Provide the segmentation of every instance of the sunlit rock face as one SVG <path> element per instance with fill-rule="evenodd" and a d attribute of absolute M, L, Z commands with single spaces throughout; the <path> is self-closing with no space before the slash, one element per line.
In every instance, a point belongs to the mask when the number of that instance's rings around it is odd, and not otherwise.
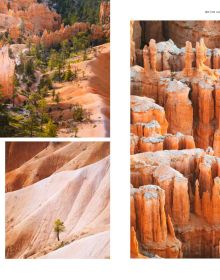
<path fill-rule="evenodd" d="M 132 243 L 133 253 L 138 259 L 142 253 L 147 257 L 158 257 L 211 258 L 219 258 L 220 226 L 219 214 L 220 204 L 219 181 L 220 167 L 219 96 L 220 72 L 218 31 L 214 33 L 210 31 L 214 26 L 218 29 L 219 22 L 149 22 L 131 22 L 131 151 L 131 183 L 134 189 L 133 194 L 142 193 L 142 197 L 147 205 L 153 205 L 151 214 L 145 214 L 146 206 L 139 207 L 140 203 L 135 206 L 135 199 L 131 199 L 131 211 Z M 161 196 L 155 194 L 143 195 L 149 185 L 153 185 L 155 190 L 159 188 L 163 190 L 164 209 L 167 227 L 180 244 L 174 248 L 179 248 L 178 254 L 170 255 L 164 252 L 166 247 L 161 247 L 160 227 L 152 225 L 158 215 L 155 199 L 161 201 Z M 146 242 L 143 236 L 149 237 L 148 230 L 153 228 L 152 243 Z M 136 238 L 139 246 L 138 255 L 135 249 L 135 242 Z M 135 34 L 134 25 L 141 27 Z M 192 36 L 192 28 L 195 28 L 195 37 Z M 141 225 L 138 224 L 138 216 L 141 216 Z M 139 38 L 139 43 L 135 44 L 134 38 Z M 163 224 L 160 217 L 160 226 Z M 164 212 L 160 209 L 159 214 Z"/>
<path fill-rule="evenodd" d="M 15 28 L 19 29 L 23 33 L 26 35 L 42 34 L 45 29 L 48 30 L 54 31 L 60 27 L 61 21 L 61 17 L 55 12 L 51 10 L 44 4 L 40 4 L 35 0 L 14 0 L 9 3 L 7 1 L 3 2 L 0 7 L 0 28 L 6 21 L 5 28 L 13 36 Z M 14 36 L 15 40 L 17 38 Z"/>
<path fill-rule="evenodd" d="M 166 257 L 176 258 L 181 256 L 181 244 L 175 236 L 172 223 L 169 218 L 170 217 L 166 218 L 165 209 L 165 192 L 159 186 L 155 185 L 147 185 L 139 187 L 138 189 L 131 189 L 131 194 L 134 200 L 136 220 L 136 229 L 140 237 L 140 243 L 142 247 L 147 249 L 150 253 Z"/>
<path fill-rule="evenodd" d="M 217 140 L 217 131 L 219 127 L 219 71 L 213 63 L 216 51 L 207 48 L 202 37 L 194 49 L 188 40 L 184 47 L 180 49 L 171 41 L 161 42 L 157 43 L 153 40 L 149 41 L 149 46 L 145 45 L 142 53 L 143 59 L 143 67 L 139 65 L 132 66 L 131 71 L 131 94 L 143 96 L 151 98 L 159 105 L 164 107 L 166 118 L 168 122 L 168 132 L 172 134 L 179 132 L 185 135 L 193 135 L 197 147 L 206 149 L 210 146 L 213 147 Z M 215 145 L 215 151 L 217 151 L 216 143 Z"/>
<path fill-rule="evenodd" d="M 165 217 L 170 217 L 176 237 L 181 242 L 181 250 L 176 257 L 210 257 L 212 258 L 219 257 L 219 253 L 218 249 L 220 236 L 219 213 L 220 205 L 219 182 L 219 158 L 205 154 L 203 150 L 199 149 L 190 149 L 192 150 L 174 151 L 164 151 L 141 153 L 131 156 L 131 182 L 134 187 L 134 193 L 142 193 L 145 185 L 154 184 L 164 190 L 163 197 L 164 201 Z M 151 215 L 142 217 L 141 222 L 146 224 L 146 228 L 152 228 L 150 224 L 153 218 L 157 216 L 156 212 L 158 207 L 154 205 Z M 159 238 L 154 244 L 154 254 L 164 257 L 170 257 L 160 251 L 161 246 Z M 152 247 L 146 244 L 144 240 L 138 239 L 142 254 L 145 250 L 152 253 Z M 140 207 L 136 206 L 133 215 L 144 215 L 144 206 Z M 137 232 L 141 235 L 146 233 L 146 229 L 139 228 Z M 138 228 L 137 216 L 135 220 L 133 217 L 133 226 Z M 156 195 L 151 197 L 145 195 L 145 199 L 156 199 Z M 214 239 L 210 238 L 214 233 Z M 155 252 L 157 247 L 159 252 Z M 155 230 L 159 228 L 155 226 Z M 155 236 L 161 236 L 160 234 Z"/>
<path fill-rule="evenodd" d="M 90 25 L 86 23 L 76 23 L 71 26 L 67 26 L 61 25 L 61 27 L 60 29 L 55 31 L 56 32 L 51 32 L 46 29 L 44 31 L 42 35 L 43 36 L 39 36 L 35 35 L 32 40 L 35 44 L 43 44 L 47 47 L 51 47 L 56 46 L 61 42 L 64 40 L 68 39 L 77 34 L 80 32 L 85 32 L 89 31 L 90 27 Z"/>
<path fill-rule="evenodd" d="M 100 4 L 99 24 L 91 24 L 84 22 L 77 22 L 72 25 L 63 26 L 63 24 L 59 25 L 55 24 L 53 29 L 51 28 L 45 27 L 42 35 L 42 31 L 40 34 L 35 32 L 35 35 L 32 40 L 36 44 L 43 44 L 47 47 L 52 47 L 57 46 L 61 41 L 71 39 L 75 35 L 76 35 L 80 32 L 91 32 L 91 41 L 104 40 L 110 40 L 110 2 L 105 1 Z M 54 16 L 55 21 L 58 23 L 61 21 Z"/>
<path fill-rule="evenodd" d="M 14 85 L 13 84 L 15 69 L 15 64 L 13 60 L 9 57 L 9 47 L 7 46 L 3 46 L 5 47 L 0 48 L 0 84 L 2 93 L 4 98 L 11 98 L 13 94 Z"/>
<path fill-rule="evenodd" d="M 109 24 L 110 22 L 110 1 L 102 1 L 100 5 L 99 20 L 101 24 Z"/>

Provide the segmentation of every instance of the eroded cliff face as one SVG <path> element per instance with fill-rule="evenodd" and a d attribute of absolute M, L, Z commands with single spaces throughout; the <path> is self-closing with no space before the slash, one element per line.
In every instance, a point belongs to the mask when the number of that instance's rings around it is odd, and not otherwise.
<path fill-rule="evenodd" d="M 185 43 L 186 39 L 190 41 L 193 45 L 203 37 L 207 46 L 211 48 L 219 47 L 219 43 L 220 35 L 219 28 L 220 24 L 219 21 L 209 20 L 211 21 L 138 21 L 141 26 L 142 38 L 142 43 L 145 44 L 151 39 L 153 38 L 157 41 L 161 41 L 171 39 L 176 43 L 178 47 L 182 47 Z"/>
<path fill-rule="evenodd" d="M 8 32 L 13 40 L 17 42 L 20 37 L 31 37 L 32 42 L 37 43 L 43 43 L 47 47 L 55 46 L 65 39 L 70 39 L 79 32 L 84 32 L 91 31 L 91 40 L 102 40 L 106 39 L 109 40 L 110 36 L 110 2 L 106 1 L 102 2 L 100 6 L 100 22 L 98 25 L 85 23 L 82 22 L 76 23 L 70 26 L 63 26 L 62 24 L 61 16 L 57 14 L 54 10 L 49 9 L 46 4 L 37 2 L 36 0 L 12 0 L 9 5 L 7 0 L 4 0 L 0 5 L 0 31 L 3 33 Z"/>
<path fill-rule="evenodd" d="M 148 44 L 137 50 L 132 37 L 133 51 L 131 55 L 131 162 L 131 256 L 138 258 L 140 254 L 150 257 L 181 258 L 219 258 L 220 226 L 219 214 L 220 210 L 220 168 L 219 97 L 219 52 L 215 34 L 209 33 L 209 28 L 213 27 L 214 21 L 204 29 L 208 37 L 201 38 L 203 31 L 196 33 L 199 41 L 187 41 L 191 33 L 176 32 L 177 42 L 170 40 L 157 43 L 155 39 L 160 38 L 160 32 L 165 29 L 160 22 L 139 22 L 143 33 L 156 35 L 151 37 Z M 185 26 L 180 22 L 174 23 L 170 22 L 170 28 L 176 25 Z M 206 43 L 209 36 L 212 50 L 207 48 Z M 185 38 L 183 45 L 179 45 L 180 40 L 177 36 Z M 144 26 L 148 26 L 148 30 L 143 30 Z M 137 32 L 136 36 L 140 36 L 140 32 Z M 175 249 L 171 253 L 170 248 Z"/>
<path fill-rule="evenodd" d="M 220 225 L 219 215 L 220 203 L 220 199 L 219 188 L 220 184 L 219 173 L 219 159 L 213 156 L 207 155 L 202 149 L 190 149 L 192 150 L 174 151 L 165 151 L 141 153 L 136 155 L 131 156 L 131 182 L 134 187 L 134 193 L 142 193 L 144 189 L 149 187 L 142 187 L 154 184 L 163 191 L 164 216 L 166 220 L 170 219 L 170 228 L 173 228 L 173 233 L 180 243 L 178 254 L 171 255 L 161 252 L 160 239 L 156 239 L 154 245 L 154 254 L 164 257 L 173 257 L 214 258 L 219 257 Z M 161 227 L 162 221 L 157 219 L 155 224 L 151 225 L 153 218 L 158 216 L 157 212 L 162 213 L 157 206 L 152 207 L 151 214 L 145 217 L 145 207 L 140 208 L 136 205 L 134 208 L 138 215 L 143 215 L 141 222 L 154 233 Z M 141 248 L 140 252 L 152 252 L 151 245 L 147 244 L 140 238 L 139 240 Z M 137 215 L 135 220 L 133 217 L 133 227 L 139 228 L 140 234 L 145 234 L 147 230 L 138 226 Z M 158 199 L 156 195 L 152 196 L 145 195 L 146 204 L 150 206 L 153 198 Z M 134 217 L 135 213 L 130 213 Z M 158 236 L 162 236 L 160 232 Z"/>
<path fill-rule="evenodd" d="M 139 22 L 137 21 L 131 21 L 130 24 L 130 61 L 131 65 L 135 65 L 136 63 L 136 50 L 140 49 L 141 43 L 141 27 Z"/>
<path fill-rule="evenodd" d="M 0 48 L 0 90 L 3 94 L 3 98 L 11 98 L 12 94 L 13 96 L 14 85 L 13 80 L 14 82 L 15 65 L 14 61 L 9 57 L 9 47 L 7 46 L 3 46 L 5 47 Z"/>
<path fill-rule="evenodd" d="M 46 29 L 44 31 L 41 37 L 36 35 L 34 36 L 32 41 L 36 44 L 44 44 L 47 48 L 57 45 L 64 40 L 69 39 L 73 36 L 80 32 L 85 32 L 89 31 L 90 27 L 91 26 L 87 23 L 76 23 L 71 26 L 66 26 L 62 25 L 60 29 L 55 31 L 56 32 L 51 32 Z"/>
<path fill-rule="evenodd" d="M 26 35 L 41 34 L 45 29 L 53 31 L 59 28 L 61 23 L 61 17 L 55 12 L 50 10 L 46 5 L 37 3 L 37 0 L 14 0 L 9 2 L 5 0 L 0 8 L 0 27 L 4 26 L 8 32 L 12 35 L 12 38 L 16 39 L 15 30 L 20 34 Z M 5 21 L 8 24 L 3 25 Z"/>
<path fill-rule="evenodd" d="M 91 24 L 83 22 L 77 22 L 72 25 L 65 26 L 62 24 L 59 28 L 55 28 L 55 31 L 51 29 L 45 28 L 43 34 L 38 35 L 36 32 L 33 38 L 33 42 L 36 44 L 43 44 L 47 47 L 57 46 L 62 40 L 71 39 L 75 35 L 81 32 L 91 32 L 91 40 L 95 41 L 100 40 L 110 40 L 110 1 L 104 1 L 100 3 L 99 17 L 99 24 Z"/>
<path fill-rule="evenodd" d="M 132 188 L 131 191 L 132 198 L 134 201 L 134 211 L 133 215 L 136 217 L 135 222 L 136 230 L 139 237 L 142 253 L 146 250 L 148 254 L 160 255 L 161 257 L 165 257 L 176 258 L 181 256 L 181 244 L 179 240 L 175 236 L 172 223 L 166 216 L 165 211 L 165 192 L 159 186 L 155 185 L 147 185 L 137 188 Z M 137 245 L 132 248 L 134 255 L 138 256 Z M 134 226 L 132 229 L 133 232 L 135 231 Z M 135 234 L 133 233 L 133 238 L 135 238 Z M 135 241 L 133 243 L 135 246 Z"/>
<path fill-rule="evenodd" d="M 100 5 L 99 20 L 102 25 L 107 24 L 111 23 L 110 22 L 110 1 L 102 1 Z"/>
<path fill-rule="evenodd" d="M 206 46 L 202 37 L 194 50 L 190 41 L 186 41 L 185 47 L 178 49 L 172 40 L 156 43 L 155 40 L 150 40 L 149 46 L 146 45 L 142 51 L 142 57 L 143 67 L 136 65 L 131 67 L 131 94 L 136 95 L 145 96 L 153 99 L 156 103 L 164 108 L 168 124 L 168 132 L 172 134 L 179 132 L 185 135 L 193 135 L 196 146 L 200 148 L 206 149 L 211 145 L 218 154 L 218 144 L 219 114 L 219 74 L 216 64 L 214 64 L 216 51 L 206 48 Z"/>

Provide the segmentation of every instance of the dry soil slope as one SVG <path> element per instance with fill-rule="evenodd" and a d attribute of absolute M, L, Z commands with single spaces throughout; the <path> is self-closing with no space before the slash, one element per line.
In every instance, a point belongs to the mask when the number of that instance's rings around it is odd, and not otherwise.
<path fill-rule="evenodd" d="M 104 258 L 109 257 L 109 240 L 106 236 L 107 233 L 102 236 L 96 235 L 103 232 L 109 231 L 109 205 L 110 201 L 109 184 L 109 156 L 95 163 L 73 171 L 64 171 L 58 172 L 28 187 L 12 192 L 6 193 L 6 258 L 16 258 L 39 257 L 57 249 L 56 235 L 53 230 L 53 223 L 58 217 L 64 222 L 66 229 L 61 235 L 61 239 L 69 245 L 65 245 L 59 256 L 63 256 L 63 250 L 68 252 L 66 257 L 97 257 Z M 96 253 L 92 254 L 93 249 L 90 247 L 90 253 L 85 249 L 89 236 L 94 236 L 91 240 L 97 244 L 98 248 L 94 249 Z M 76 250 L 71 256 L 71 246 Z M 55 257 L 60 253 L 55 252 Z M 78 242 L 72 242 L 75 238 Z"/>
<path fill-rule="evenodd" d="M 50 259 L 65 258 L 67 259 L 78 258 L 76 259 L 85 258 L 89 259 L 94 258 L 108 258 L 109 256 L 109 243 L 110 239 L 109 235 L 109 231 L 105 231 L 86 237 L 85 237 L 70 244 L 64 247 L 50 253 L 40 258 Z"/>
<path fill-rule="evenodd" d="M 83 71 L 85 77 L 77 83 L 71 82 L 60 83 L 56 84 L 57 89 L 56 92 L 59 92 L 61 100 L 58 108 L 62 108 L 62 119 L 67 120 L 72 118 L 71 110 L 69 110 L 70 105 L 77 104 L 77 103 L 82 105 L 84 109 L 88 110 L 91 114 L 91 123 L 83 123 L 78 126 L 79 130 L 78 135 L 80 137 L 108 137 L 110 134 L 110 43 L 96 47 L 97 56 L 92 58 L 91 60 L 85 61 L 72 65 L 73 69 L 77 68 L 79 72 Z M 69 132 L 62 128 L 60 128 L 58 132 L 58 137 L 64 137 L 69 136 Z M 60 110 L 56 110 L 52 115 L 56 118 L 60 115 Z"/>
<path fill-rule="evenodd" d="M 6 145 L 6 172 L 8 172 L 19 167 L 24 163 L 29 160 L 37 154 L 42 150 L 46 148 L 49 144 L 48 142 L 7 142 Z"/>
<path fill-rule="evenodd" d="M 25 142 L 23 145 L 15 143 L 11 152 L 8 156 L 7 162 L 9 162 L 10 167 L 12 166 L 11 162 L 19 160 L 19 164 L 24 156 L 21 156 L 23 150 L 26 154 L 25 158 L 31 158 L 19 167 L 6 173 L 6 192 L 18 190 L 19 189 L 30 185 L 49 176 L 55 172 L 67 170 L 74 170 L 95 162 L 109 155 L 110 151 L 110 147 L 108 142 L 83 142 L 79 143 L 59 142 L 52 142 L 44 148 L 44 144 L 31 145 L 27 146 Z M 36 147 L 41 147 L 41 151 L 36 154 Z"/>

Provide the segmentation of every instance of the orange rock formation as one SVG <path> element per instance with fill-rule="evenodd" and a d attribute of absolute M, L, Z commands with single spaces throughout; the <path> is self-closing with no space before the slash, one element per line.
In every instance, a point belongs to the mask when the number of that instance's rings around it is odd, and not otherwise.
<path fill-rule="evenodd" d="M 59 29 L 55 27 L 56 31 L 55 31 L 50 28 L 45 28 L 42 36 L 35 33 L 36 35 L 34 36 L 32 41 L 36 44 L 43 43 L 46 47 L 50 47 L 55 46 L 61 42 L 62 41 L 68 39 L 70 39 L 75 35 L 80 32 L 86 32 L 90 31 L 91 33 L 91 40 L 103 40 L 104 38 L 109 39 L 110 37 L 110 2 L 102 2 L 100 8 L 100 24 L 98 25 L 94 24 L 90 25 L 89 23 L 79 22 L 74 24 L 70 26 L 66 26 L 62 25 Z"/>
<path fill-rule="evenodd" d="M 140 22 L 135 21 L 131 21 L 130 24 L 130 55 L 131 59 L 130 61 L 131 65 L 135 65 L 136 63 L 136 49 L 139 49 L 141 44 L 141 27 L 139 23 Z"/>
<path fill-rule="evenodd" d="M 74 25 L 70 26 L 66 26 L 62 25 L 60 29 L 55 31 L 56 32 L 49 32 L 46 28 L 44 31 L 42 36 L 41 37 L 36 35 L 33 38 L 33 42 L 36 44 L 42 43 L 43 44 L 47 47 L 55 46 L 61 42 L 62 41 L 70 38 L 75 35 L 79 32 L 87 32 L 89 29 L 89 24 L 85 23 L 75 23 Z"/>
<path fill-rule="evenodd" d="M 0 9 L 0 30 L 7 31 L 10 33 L 11 38 L 17 41 L 21 35 L 31 36 L 34 43 L 42 43 L 49 47 L 54 46 L 66 39 L 70 39 L 74 35 L 79 32 L 84 32 L 91 31 L 91 40 L 99 40 L 110 37 L 110 2 L 102 2 L 100 8 L 100 25 L 96 25 L 94 24 L 90 26 L 88 23 L 76 23 L 71 26 L 61 26 L 61 17 L 55 12 L 51 10 L 44 4 L 40 4 L 35 0 L 16 0 L 10 1 L 10 5 L 8 5 L 8 1 L 4 0 L 1 4 Z"/>
<path fill-rule="evenodd" d="M 99 18 L 100 22 L 102 25 L 107 24 L 111 23 L 110 22 L 110 1 L 102 1 L 100 7 Z"/>
<path fill-rule="evenodd" d="M 220 55 L 218 41 L 219 36 L 218 31 L 212 33 L 211 28 L 219 26 L 217 22 L 197 22 L 174 22 L 131 22 L 131 146 L 131 200 L 131 257 L 139 258 L 141 254 L 147 257 L 183 258 L 219 258 L 220 226 L 220 143 L 220 106 L 219 91 L 220 77 L 219 73 L 220 63 Z M 140 49 L 141 44 L 134 44 L 135 35 L 142 44 L 146 37 L 149 43 Z M 134 31 L 134 25 L 140 26 L 140 30 Z M 163 42 L 155 43 L 158 38 Z M 192 38 L 192 27 L 195 33 Z M 173 35 L 166 39 L 167 34 Z M 174 25 L 179 32 L 174 31 Z M 148 37 L 150 33 L 156 36 Z"/>
<path fill-rule="evenodd" d="M 18 32 L 22 32 L 27 35 L 40 34 L 45 30 L 49 30 L 54 31 L 60 27 L 61 22 L 61 18 L 56 12 L 52 11 L 44 4 L 40 4 L 35 0 L 12 0 L 8 6 L 8 1 L 4 1 L 4 2 L 0 8 L 0 26 L 2 26 L 3 21 L 7 18 L 7 25 L 5 25 L 6 31 L 7 29 L 15 40 L 16 38 L 15 34 Z"/>
<path fill-rule="evenodd" d="M 192 150 L 172 151 L 161 151 L 152 153 L 141 153 L 131 156 L 131 182 L 135 189 L 134 193 L 143 193 L 143 185 L 155 184 L 164 190 L 164 200 L 165 216 L 171 220 L 176 237 L 182 244 L 180 256 L 187 257 L 219 257 L 218 246 L 220 238 L 220 213 L 219 209 L 220 201 L 219 188 L 220 184 L 219 173 L 219 159 L 213 156 L 207 155 L 200 149 L 190 149 Z M 146 252 L 151 252 L 152 248 L 149 244 L 145 248 L 140 236 L 139 240 L 141 247 L 140 253 L 148 255 Z M 147 217 L 143 217 L 142 224 L 145 220 L 146 226 L 150 226 L 151 218 Z M 162 257 L 171 257 L 163 252 L 153 252 Z M 138 227 L 137 215 L 135 220 L 133 217 L 132 227 Z M 155 250 L 161 248 L 159 240 L 154 244 Z M 157 207 L 153 207 L 154 217 L 157 217 Z M 140 211 L 138 215 L 144 214 L 143 206 Z M 138 210 L 137 205 L 134 209 Z M 145 229 L 141 229 L 145 233 Z M 212 240 L 211 236 L 214 236 Z"/>
<path fill-rule="evenodd" d="M 11 98 L 11 97 L 13 94 L 14 87 L 13 80 L 14 82 L 15 65 L 14 61 L 9 57 L 9 47 L 7 46 L 3 46 L 5 47 L 0 48 L 0 63 L 1 67 L 0 76 L 0 82 L 1 90 L 3 93 L 3 97 L 6 98 Z"/>
<path fill-rule="evenodd" d="M 132 189 L 132 195 L 134 198 L 137 231 L 140 237 L 139 238 L 142 249 L 143 251 L 146 248 L 149 253 L 156 255 L 158 254 L 163 257 L 171 257 L 176 258 L 181 256 L 181 243 L 177 240 L 173 234 L 172 225 L 171 221 L 167 222 L 165 211 L 165 194 L 163 190 L 159 187 L 155 185 L 145 185 L 147 186 L 142 186 L 137 189 Z M 134 245 L 132 249 L 133 250 L 132 254 L 138 256 L 137 243 L 133 240 L 132 244 Z M 134 231 L 131 236 L 133 239 L 135 239 Z"/>
<path fill-rule="evenodd" d="M 217 133 L 219 126 L 219 73 L 213 68 L 213 64 L 208 61 L 209 53 L 202 39 L 197 45 L 196 51 L 192 49 L 191 44 L 186 41 L 186 48 L 182 49 L 178 49 L 171 40 L 165 42 L 161 42 L 157 44 L 151 40 L 148 48 L 147 44 L 143 50 L 143 67 L 135 65 L 131 69 L 131 94 L 149 97 L 154 99 L 156 103 L 164 107 L 168 124 L 168 132 L 174 134 L 178 132 L 188 135 L 193 135 L 195 140 L 196 146 L 207 150 L 209 146 L 213 147 L 215 137 L 215 144 L 218 140 Z M 168 57 L 164 58 L 165 52 L 169 53 Z M 181 117 L 184 111 L 184 118 Z M 209 60 L 213 61 L 212 56 Z"/>

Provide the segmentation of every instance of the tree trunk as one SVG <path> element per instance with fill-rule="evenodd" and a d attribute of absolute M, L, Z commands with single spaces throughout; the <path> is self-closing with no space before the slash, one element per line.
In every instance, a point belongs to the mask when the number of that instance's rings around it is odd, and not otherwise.
<path fill-rule="evenodd" d="M 57 232 L 57 237 L 58 241 L 60 241 L 59 234 L 59 232 Z"/>

